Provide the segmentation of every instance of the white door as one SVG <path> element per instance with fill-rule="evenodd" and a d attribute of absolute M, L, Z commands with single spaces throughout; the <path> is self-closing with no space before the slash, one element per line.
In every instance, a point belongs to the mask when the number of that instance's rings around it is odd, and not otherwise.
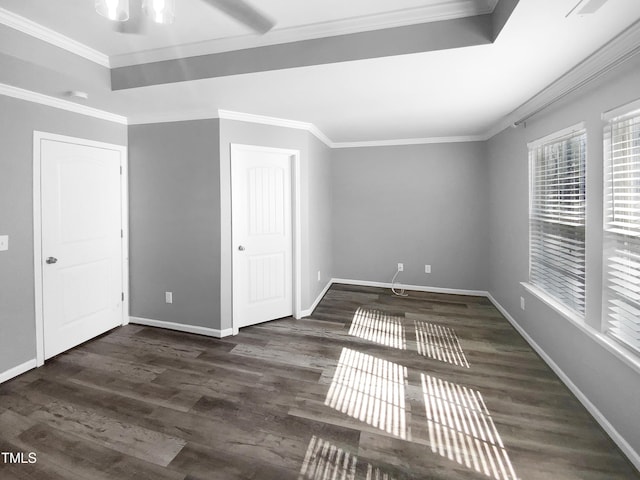
<path fill-rule="evenodd" d="M 292 279 L 293 275 L 292 256 L 293 241 L 292 230 L 291 184 L 292 154 L 273 149 L 233 145 L 231 158 L 232 190 L 233 305 L 234 328 L 238 328 L 292 315 L 293 311 Z"/>
<path fill-rule="evenodd" d="M 40 144 L 42 268 L 42 301 L 44 358 L 49 358 L 123 323 L 123 303 L 121 189 L 121 151 L 66 142 L 43 139 Z"/>

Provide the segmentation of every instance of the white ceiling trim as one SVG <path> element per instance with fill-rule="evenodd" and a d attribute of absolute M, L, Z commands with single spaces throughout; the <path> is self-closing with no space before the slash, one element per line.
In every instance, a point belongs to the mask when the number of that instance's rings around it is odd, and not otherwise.
<path fill-rule="evenodd" d="M 422 7 L 404 9 L 386 13 L 312 24 L 273 30 L 263 35 L 245 35 L 144 51 L 111 56 L 110 62 L 113 68 L 204 55 L 265 46 L 383 29 L 406 26 L 430 22 L 441 21 L 492 13 L 499 0 L 460 0 L 455 2 L 433 4 Z"/>
<path fill-rule="evenodd" d="M 0 23 L 31 36 L 68 51 L 100 65 L 109 68 L 110 65 L 108 56 L 100 52 L 57 32 L 0 7 Z"/>
<path fill-rule="evenodd" d="M 225 110 L 218 110 L 218 117 L 222 119 L 235 120 L 281 127 L 297 129 L 309 131 L 311 133 L 328 146 L 333 148 L 334 144 L 321 130 L 317 128 L 314 124 L 310 123 L 267 116 L 244 113 Z"/>
<path fill-rule="evenodd" d="M 372 141 L 350 142 L 334 142 L 327 137 L 318 127 L 311 123 L 266 116 L 223 110 L 219 110 L 218 113 L 219 118 L 254 123 L 298 129 L 309 131 L 330 148 L 349 148 L 372 147 L 406 145 L 445 143 L 455 143 L 464 142 L 483 141 L 489 138 L 485 135 L 417 138 L 380 140 Z"/>
<path fill-rule="evenodd" d="M 640 54 L 640 21 L 637 21 L 613 39 L 519 107 L 503 118 L 487 132 L 488 138 L 492 137 L 509 127 L 518 124 L 540 112 L 562 98 L 603 75 L 636 55 Z"/>
<path fill-rule="evenodd" d="M 132 125 L 175 122 L 218 118 L 295 129 L 308 131 L 330 148 L 350 148 L 407 145 L 484 141 L 488 139 L 488 135 L 412 138 L 354 142 L 334 142 L 312 123 L 275 117 L 225 110 L 202 110 L 175 114 L 128 117 L 128 124 Z"/>
<path fill-rule="evenodd" d="M 58 98 L 4 84 L 0 84 L 0 95 L 7 96 L 64 110 L 100 119 L 125 125 L 127 124 L 127 118 L 123 116 L 97 109 Z"/>
<path fill-rule="evenodd" d="M 267 116 L 224 110 L 210 110 L 204 110 L 164 114 L 135 116 L 128 118 L 128 124 L 133 125 L 176 122 L 197 120 L 218 119 L 216 118 L 231 120 L 288 128 L 303 130 L 310 132 L 329 147 L 333 147 L 334 143 L 321 131 L 312 123 Z"/>
<path fill-rule="evenodd" d="M 206 109 L 202 110 L 163 114 L 136 115 L 128 117 L 128 124 L 132 125 L 178 122 L 185 121 L 215 119 L 219 118 L 218 110 Z"/>
<path fill-rule="evenodd" d="M 410 145 L 449 143 L 459 143 L 480 141 L 484 141 L 489 138 L 485 135 L 474 135 L 470 136 L 433 137 L 416 138 L 398 139 L 375 141 L 347 142 L 342 142 L 334 143 L 332 148 L 351 148 L 374 147 Z"/>

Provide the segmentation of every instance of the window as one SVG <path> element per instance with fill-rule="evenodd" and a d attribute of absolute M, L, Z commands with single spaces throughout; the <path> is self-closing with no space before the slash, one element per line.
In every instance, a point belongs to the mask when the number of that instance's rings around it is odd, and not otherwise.
<path fill-rule="evenodd" d="M 606 331 L 617 340 L 640 352 L 640 111 L 633 114 L 612 119 L 605 128 L 605 163 L 604 180 L 605 184 L 604 201 L 605 224 L 604 241 L 604 273 L 605 277 L 603 307 Z"/>
<path fill-rule="evenodd" d="M 585 190 L 586 134 L 582 124 L 536 141 L 529 145 L 530 177 L 530 259 L 529 282 L 553 297 L 564 306 L 584 317 L 585 307 L 585 226 L 586 204 Z"/>

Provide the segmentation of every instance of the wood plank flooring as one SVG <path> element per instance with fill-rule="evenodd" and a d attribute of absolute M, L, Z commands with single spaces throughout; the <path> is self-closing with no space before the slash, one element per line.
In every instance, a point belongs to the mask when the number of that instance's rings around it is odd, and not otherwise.
<path fill-rule="evenodd" d="M 410 297 L 398 298 L 385 289 L 333 285 L 312 316 L 303 320 L 283 319 L 244 329 L 238 336 L 218 339 L 133 325 L 119 328 L 48 361 L 45 366 L 0 385 L 0 452 L 36 452 L 36 464 L 0 463 L 0 479 L 59 480 L 127 479 L 182 480 L 311 480 L 330 479 L 359 480 L 457 479 L 534 480 L 605 480 L 640 479 L 639 474 L 571 393 L 485 298 L 410 292 Z"/>

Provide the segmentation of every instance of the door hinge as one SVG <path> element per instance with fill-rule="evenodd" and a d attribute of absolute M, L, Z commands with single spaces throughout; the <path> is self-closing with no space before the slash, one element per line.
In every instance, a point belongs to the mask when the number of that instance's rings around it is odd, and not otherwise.
<path fill-rule="evenodd" d="M 121 229 L 121 238 L 125 237 L 124 236 L 123 233 L 123 229 Z"/>
<path fill-rule="evenodd" d="M 124 291 L 123 293 L 122 291 L 121 296 L 122 301 L 124 301 Z"/>
<path fill-rule="evenodd" d="M 123 168 L 124 167 L 120 166 L 120 175 L 124 174 L 123 173 Z"/>

